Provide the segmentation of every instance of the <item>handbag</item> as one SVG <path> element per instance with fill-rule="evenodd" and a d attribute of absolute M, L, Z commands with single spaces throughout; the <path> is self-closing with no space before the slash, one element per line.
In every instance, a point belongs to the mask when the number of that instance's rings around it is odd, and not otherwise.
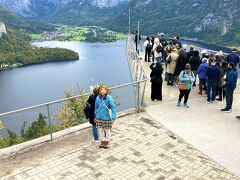
<path fill-rule="evenodd" d="M 185 90 L 186 88 L 185 82 L 184 84 L 178 84 L 178 89 L 181 90 Z"/>

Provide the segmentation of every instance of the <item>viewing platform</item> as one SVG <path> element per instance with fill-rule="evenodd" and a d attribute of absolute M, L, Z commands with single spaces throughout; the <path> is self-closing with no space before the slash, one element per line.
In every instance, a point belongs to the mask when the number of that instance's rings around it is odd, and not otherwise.
<path fill-rule="evenodd" d="M 116 179 L 123 180 L 141 179 L 148 180 L 152 179 L 165 180 L 210 180 L 214 179 L 219 180 L 240 180 L 240 142 L 239 138 L 240 128 L 240 122 L 234 118 L 236 115 L 240 115 L 240 108 L 239 104 L 240 94 L 240 87 L 238 86 L 234 93 L 233 113 L 224 113 L 219 110 L 225 106 L 225 101 L 208 104 L 206 101 L 206 96 L 201 96 L 197 94 L 198 87 L 193 87 L 189 99 L 189 109 L 182 107 L 177 107 L 176 104 L 179 93 L 178 88 L 174 86 L 167 86 L 165 81 L 163 84 L 163 101 L 152 101 L 150 97 L 151 93 L 151 85 L 149 79 L 146 84 L 144 99 L 144 110 L 139 113 L 128 113 L 118 118 L 113 126 L 111 142 L 109 149 L 99 149 L 98 144 L 92 143 L 92 133 L 89 125 L 79 125 L 85 127 L 80 130 L 49 142 L 37 145 L 7 156 L 0 156 L 0 179 L 33 180 L 37 179 L 41 180 L 48 179 L 89 179 L 112 180 Z M 141 62 L 149 78 L 151 63 L 145 62 Z"/>

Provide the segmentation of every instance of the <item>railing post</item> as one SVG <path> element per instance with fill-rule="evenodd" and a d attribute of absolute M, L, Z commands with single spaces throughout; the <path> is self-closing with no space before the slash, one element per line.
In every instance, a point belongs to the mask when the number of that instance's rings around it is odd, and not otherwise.
<path fill-rule="evenodd" d="M 140 110 L 140 82 L 137 82 L 137 111 L 139 114 Z"/>
<path fill-rule="evenodd" d="M 48 121 L 50 132 L 51 142 L 53 139 L 52 134 L 52 130 L 50 117 L 50 113 L 49 104 L 47 105 L 48 117 Z"/>

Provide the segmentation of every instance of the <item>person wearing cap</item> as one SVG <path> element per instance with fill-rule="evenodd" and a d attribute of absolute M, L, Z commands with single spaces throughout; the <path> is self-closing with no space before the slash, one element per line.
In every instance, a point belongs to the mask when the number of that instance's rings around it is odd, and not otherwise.
<path fill-rule="evenodd" d="M 239 55 L 237 53 L 237 49 L 236 48 L 232 48 L 232 53 L 227 56 L 227 62 L 228 64 L 232 62 L 233 62 L 235 66 L 236 68 L 236 66 L 239 62 Z"/>
<path fill-rule="evenodd" d="M 208 51 L 205 49 L 201 51 L 201 60 L 202 62 L 203 58 L 207 58 L 208 60 L 209 56 Z"/>
<path fill-rule="evenodd" d="M 203 58 L 202 60 L 202 64 L 199 67 L 197 71 L 198 76 L 199 80 L 199 90 L 198 94 L 203 95 L 203 90 L 205 90 L 205 94 L 207 92 L 206 89 L 206 75 L 208 67 L 209 66 L 207 62 L 208 60 L 207 58 Z"/>
<path fill-rule="evenodd" d="M 225 90 L 226 102 L 226 107 L 223 109 L 220 110 L 223 112 L 231 112 L 232 110 L 233 97 L 233 93 L 236 87 L 238 75 L 238 73 L 235 67 L 235 64 L 232 62 L 231 61 L 228 65 L 229 70 L 226 76 Z"/>
<path fill-rule="evenodd" d="M 193 71 L 192 73 L 190 64 L 186 64 L 185 68 L 186 69 L 182 71 L 179 76 L 179 93 L 180 91 L 179 97 L 177 103 L 178 108 L 181 104 L 181 101 L 184 96 L 184 104 L 183 104 L 185 108 L 189 108 L 189 105 L 187 104 L 189 95 L 194 81 L 195 81 L 195 77 Z"/>

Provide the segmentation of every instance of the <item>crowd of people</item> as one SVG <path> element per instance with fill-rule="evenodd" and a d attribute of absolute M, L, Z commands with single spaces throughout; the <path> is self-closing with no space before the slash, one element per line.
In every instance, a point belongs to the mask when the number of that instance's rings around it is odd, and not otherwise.
<path fill-rule="evenodd" d="M 145 51 L 145 62 L 153 62 L 150 66 L 152 71 L 150 75 L 151 79 L 151 97 L 152 101 L 157 100 L 162 100 L 162 86 L 163 80 L 162 75 L 165 68 L 165 79 L 167 86 L 177 86 L 179 90 L 179 97 L 177 101 L 177 106 L 180 106 L 182 98 L 184 97 L 184 107 L 189 108 L 188 102 L 188 98 L 191 91 L 192 87 L 196 86 L 196 81 L 199 82 L 198 87 L 198 94 L 201 95 L 207 94 L 206 103 L 213 103 L 215 100 L 222 101 L 225 96 L 226 100 L 226 107 L 220 110 L 224 112 L 232 112 L 233 94 L 236 87 L 238 76 L 237 65 L 239 65 L 239 56 L 236 48 L 232 48 L 232 53 L 227 55 L 220 51 L 216 53 L 211 52 L 211 53 L 206 50 L 199 51 L 195 47 L 182 44 L 179 37 L 174 37 L 167 41 L 164 34 L 162 33 L 155 37 L 147 37 L 144 43 Z M 238 115 L 237 118 L 240 118 Z"/>

